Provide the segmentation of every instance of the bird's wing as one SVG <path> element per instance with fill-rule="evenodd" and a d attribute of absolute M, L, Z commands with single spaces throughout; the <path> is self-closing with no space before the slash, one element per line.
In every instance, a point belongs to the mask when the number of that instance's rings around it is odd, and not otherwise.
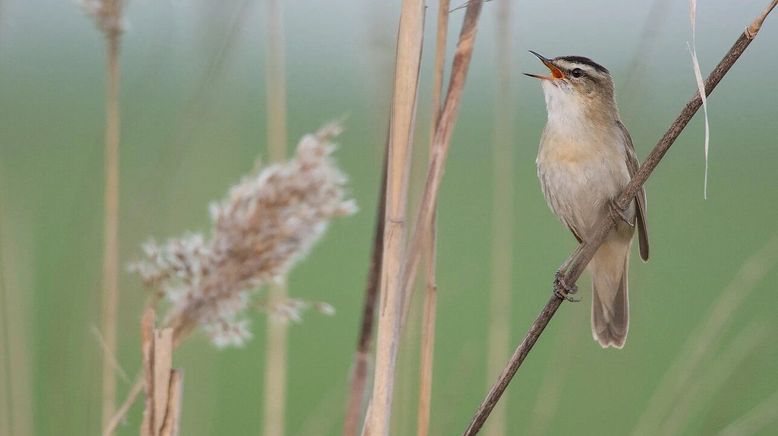
<path fill-rule="evenodd" d="M 641 259 L 647 261 L 649 257 L 649 250 L 648 229 L 646 216 L 647 212 L 647 202 L 645 189 L 642 185 L 636 197 L 637 211 L 637 221 L 639 241 L 639 248 Z M 617 119 L 617 124 L 623 134 L 626 153 L 626 164 L 631 178 L 635 176 L 639 167 L 639 163 L 630 134 L 622 122 Z"/>
<path fill-rule="evenodd" d="M 579 243 L 579 244 L 583 242 L 582 238 L 581 238 L 576 230 L 573 226 L 568 223 L 565 223 L 568 228 L 571 232 L 575 238 Z"/>

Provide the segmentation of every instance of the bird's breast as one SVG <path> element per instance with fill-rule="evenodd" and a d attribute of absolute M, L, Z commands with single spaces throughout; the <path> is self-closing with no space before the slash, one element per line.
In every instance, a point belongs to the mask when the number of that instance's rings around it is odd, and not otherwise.
<path fill-rule="evenodd" d="M 551 132 L 547 129 L 541 142 L 537 160 L 538 175 L 545 198 L 550 207 L 558 217 L 569 226 L 576 228 L 580 232 L 586 234 L 606 210 L 607 201 L 616 196 L 630 180 L 622 145 L 603 137 L 591 137 L 587 139 L 585 135 L 561 135 Z"/>

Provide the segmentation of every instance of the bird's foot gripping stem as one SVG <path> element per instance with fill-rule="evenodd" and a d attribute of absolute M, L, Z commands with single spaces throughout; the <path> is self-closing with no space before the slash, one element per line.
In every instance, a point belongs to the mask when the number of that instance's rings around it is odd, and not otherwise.
<path fill-rule="evenodd" d="M 620 208 L 616 201 L 612 199 L 609 202 L 609 206 L 611 215 L 616 219 L 620 219 L 621 220 L 631 227 L 634 227 L 634 223 L 628 218 L 624 209 Z"/>
<path fill-rule="evenodd" d="M 571 302 L 578 302 L 582 300 L 571 297 L 570 294 L 577 294 L 577 285 L 573 284 L 572 285 L 568 285 L 560 271 L 555 272 L 555 278 L 553 284 L 553 291 L 554 295 L 563 300 Z"/>

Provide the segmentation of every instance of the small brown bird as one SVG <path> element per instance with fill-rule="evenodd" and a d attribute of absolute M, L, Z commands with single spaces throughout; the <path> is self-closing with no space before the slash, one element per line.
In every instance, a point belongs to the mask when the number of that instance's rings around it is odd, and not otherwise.
<path fill-rule="evenodd" d="M 548 59 L 532 51 L 550 71 L 551 76 L 524 74 L 540 79 L 546 102 L 548 117 L 541 139 L 536 164 L 541 186 L 548 205 L 580 242 L 592 237 L 598 222 L 613 211 L 613 202 L 637 171 L 639 164 L 630 135 L 621 120 L 615 99 L 613 81 L 608 70 L 590 59 L 579 56 L 566 56 Z M 588 266 L 593 282 L 592 315 L 592 335 L 603 348 L 611 347 L 620 348 L 624 346 L 629 326 L 628 280 L 629 253 L 636 224 L 638 229 L 640 256 L 645 261 L 649 256 L 645 192 L 642 188 L 627 210 L 620 214 L 624 220 L 617 223 Z"/>

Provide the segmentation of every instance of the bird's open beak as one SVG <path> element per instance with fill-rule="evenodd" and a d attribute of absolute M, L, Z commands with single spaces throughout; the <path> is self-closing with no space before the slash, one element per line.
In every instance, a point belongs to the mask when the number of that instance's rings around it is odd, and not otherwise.
<path fill-rule="evenodd" d="M 550 70 L 552 76 L 546 76 L 529 73 L 523 73 L 527 76 L 545 80 L 551 80 L 564 78 L 564 74 L 559 68 L 555 66 L 551 60 L 546 58 L 535 51 L 529 50 L 532 54 L 539 58 L 542 63 Z"/>

